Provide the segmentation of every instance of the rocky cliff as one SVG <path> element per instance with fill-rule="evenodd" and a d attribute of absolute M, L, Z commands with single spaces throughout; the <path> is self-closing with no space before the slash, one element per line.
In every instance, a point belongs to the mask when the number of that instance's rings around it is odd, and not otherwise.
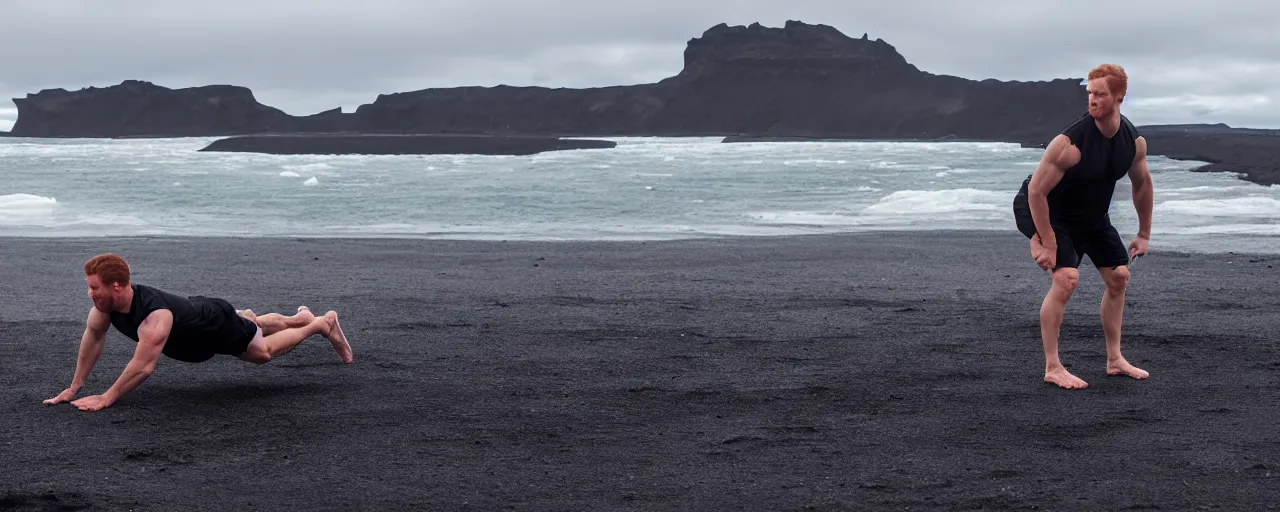
<path fill-rule="evenodd" d="M 474 87 L 431 89 L 382 96 L 356 110 L 354 128 L 361 131 L 484 132 L 552 133 L 570 135 L 692 135 L 722 134 L 894 138 L 936 138 L 948 136 L 1001 140 L 1045 136 L 1079 114 L 1088 98 L 1079 78 L 1039 82 L 977 81 L 919 71 L 884 40 L 848 37 L 832 27 L 792 22 L 781 28 L 717 25 L 687 43 L 681 73 L 653 84 L 585 89 L 551 89 L 535 87 Z"/>
<path fill-rule="evenodd" d="M 323 128 L 326 120 L 339 118 L 341 111 L 335 110 L 307 117 L 296 117 L 257 102 L 249 89 L 237 86 L 217 85 L 180 89 L 172 89 L 141 81 L 125 81 L 118 85 L 102 88 L 91 87 L 72 92 L 61 89 L 46 90 L 14 100 L 18 111 L 18 118 L 11 132 L 12 136 L 35 137 L 103 137 L 154 136 L 159 137 L 212 136 L 275 131 L 294 131 L 306 126 L 312 129 Z"/>
<path fill-rule="evenodd" d="M 20 114 L 11 135 L 31 137 L 214 136 L 268 133 L 358 132 L 363 133 L 432 133 L 574 135 L 712 135 L 823 136 L 830 137 L 1022 140 L 1043 138 L 1080 113 L 1087 98 L 1080 78 L 1035 82 L 978 81 L 920 71 L 886 41 L 849 37 L 832 27 L 791 21 L 781 28 L 717 25 L 687 43 L 682 71 L 657 83 L 580 89 L 511 86 L 438 88 L 384 95 L 348 114 L 334 110 L 306 117 L 293 116 L 257 102 L 247 88 L 222 85 L 173 90 L 140 80 L 76 91 L 47 90 L 15 100 Z"/>

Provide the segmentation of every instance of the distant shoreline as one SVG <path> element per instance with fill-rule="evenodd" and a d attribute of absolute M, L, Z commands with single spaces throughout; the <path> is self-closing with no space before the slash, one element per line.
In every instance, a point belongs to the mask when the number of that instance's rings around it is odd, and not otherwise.
<path fill-rule="evenodd" d="M 266 133 L 219 138 L 201 151 L 245 151 L 272 154 L 370 154 L 387 155 L 410 154 L 532 154 L 545 151 L 581 149 L 608 149 L 617 145 L 608 139 L 646 137 L 679 138 L 704 137 L 723 137 L 722 143 L 779 142 L 899 142 L 906 143 L 975 142 L 1018 144 L 1025 148 L 1043 148 L 1047 141 L 1008 139 L 981 139 L 946 136 L 928 139 L 833 136 L 776 136 L 716 133 L 590 134 L 573 133 L 537 134 L 436 133 L 430 134 L 359 133 Z M 1151 125 L 1138 127 L 1139 132 L 1147 139 L 1151 156 L 1162 156 L 1176 160 L 1202 162 L 1193 172 L 1221 172 L 1237 174 L 1242 180 L 1265 186 L 1280 184 L 1280 130 L 1230 127 L 1225 125 Z M 41 137 L 16 136 L 1 131 L 0 136 L 9 138 L 129 140 L 148 139 L 215 138 L 203 136 Z"/>
<path fill-rule="evenodd" d="M 451 250 L 485 251 L 502 250 L 550 250 L 560 248 L 593 248 L 599 250 L 615 250 L 628 247 L 677 250 L 683 246 L 713 244 L 853 244 L 860 240 L 915 240 L 923 238 L 942 239 L 998 239 L 1011 237 L 1015 240 L 1026 240 L 1011 227 L 1007 230 L 970 228 L 954 229 L 882 229 L 862 231 L 779 234 L 730 234 L 648 239 L 584 239 L 462 238 L 383 234 L 369 235 L 334 234 L 330 235 L 165 234 L 89 235 L 32 235 L 0 234 L 0 242 L 16 246 L 26 244 L 92 247 L 105 242 L 130 245 L 179 244 L 201 245 L 290 244 L 332 244 L 343 245 L 362 244 L 431 246 Z M 1205 256 L 1275 260 L 1278 253 L 1241 249 L 1197 250 L 1163 247 L 1157 252 L 1161 257 L 1190 258 Z M 1270 235 L 1237 235 L 1266 237 Z"/>
<path fill-rule="evenodd" d="M 615 141 L 590 139 L 564 139 L 556 137 L 528 136 L 498 136 L 451 134 L 417 134 L 411 135 L 389 134 L 283 134 L 279 135 L 241 136 L 220 139 L 199 150 L 203 152 L 244 152 L 280 155 L 316 155 L 321 154 L 344 155 L 416 155 L 439 154 L 502 155 L 530 155 L 550 151 L 585 149 L 608 149 L 617 146 Z"/>
<path fill-rule="evenodd" d="M 1263 186 L 1280 185 L 1280 130 L 1229 127 L 1225 125 L 1207 125 L 1154 125 L 1137 127 L 1140 134 L 1147 140 L 1149 156 L 1163 156 L 1170 159 L 1205 163 L 1191 172 L 1224 172 L 1238 174 L 1241 179 Z M 1042 149 L 1048 141 L 964 139 L 955 137 L 943 137 L 932 139 L 884 139 L 862 138 L 734 135 L 725 137 L 723 143 L 778 142 L 907 142 L 928 143 L 951 142 L 994 142 L 1018 144 L 1025 148 Z"/>

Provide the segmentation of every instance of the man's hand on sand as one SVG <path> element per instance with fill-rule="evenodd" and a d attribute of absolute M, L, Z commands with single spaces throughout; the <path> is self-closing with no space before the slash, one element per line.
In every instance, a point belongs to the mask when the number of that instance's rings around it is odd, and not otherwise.
<path fill-rule="evenodd" d="M 112 402 L 102 395 L 95 395 L 82 398 L 71 403 L 83 411 L 97 411 L 103 409 L 112 405 Z"/>
<path fill-rule="evenodd" d="M 43 401 L 44 404 L 51 405 L 68 402 L 75 398 L 78 390 L 74 388 L 68 388 L 54 397 Z"/>

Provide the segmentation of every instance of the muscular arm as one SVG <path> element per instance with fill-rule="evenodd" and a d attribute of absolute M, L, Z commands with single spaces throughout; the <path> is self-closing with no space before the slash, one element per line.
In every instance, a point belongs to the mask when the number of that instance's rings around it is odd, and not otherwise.
<path fill-rule="evenodd" d="M 110 325 L 109 316 L 92 306 L 86 321 L 86 327 L 81 339 L 75 372 L 70 386 L 56 397 L 46 400 L 45 404 L 54 404 L 70 401 L 83 387 L 94 366 L 100 357 L 104 347 L 106 335 Z"/>
<path fill-rule="evenodd" d="M 1154 195 L 1153 186 L 1146 159 L 1147 153 L 1147 144 L 1145 138 L 1138 136 L 1135 159 L 1128 173 L 1132 186 L 1132 195 L 1139 222 L 1139 228 L 1137 236 L 1150 240 Z"/>
<path fill-rule="evenodd" d="M 1078 150 L 1073 147 L 1069 138 L 1064 135 L 1059 135 L 1050 142 L 1038 165 L 1028 186 L 1028 203 L 1037 232 L 1044 247 L 1051 250 L 1056 249 L 1056 237 L 1051 225 L 1047 195 L 1059 184 L 1067 169 L 1077 164 L 1080 158 Z"/>
<path fill-rule="evenodd" d="M 170 333 L 173 318 L 170 310 L 160 309 L 151 313 L 138 329 L 139 340 L 134 356 L 128 364 L 115 384 L 103 394 L 108 404 L 116 402 L 120 397 L 134 389 L 152 374 L 161 354 Z"/>
<path fill-rule="evenodd" d="M 86 328 L 82 336 L 75 375 L 70 387 L 78 391 L 83 387 L 95 364 L 100 357 L 104 347 L 106 335 L 110 325 L 108 316 L 94 307 L 90 311 L 86 324 Z"/>

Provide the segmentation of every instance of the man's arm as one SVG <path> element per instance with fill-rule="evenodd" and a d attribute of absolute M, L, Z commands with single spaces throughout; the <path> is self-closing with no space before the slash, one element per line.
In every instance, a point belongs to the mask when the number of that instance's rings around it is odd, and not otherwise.
<path fill-rule="evenodd" d="M 1147 144 L 1145 138 L 1140 136 L 1136 139 L 1137 149 L 1134 161 L 1128 173 L 1131 181 L 1133 201 L 1136 209 L 1139 222 L 1139 228 L 1137 236 L 1150 240 L 1154 197 L 1153 185 L 1146 158 L 1147 154 Z"/>
<path fill-rule="evenodd" d="M 1067 169 L 1078 163 L 1079 153 L 1071 144 L 1070 138 L 1064 135 L 1058 135 L 1048 145 L 1034 173 L 1028 187 L 1028 202 L 1034 224 L 1042 246 L 1052 252 L 1057 249 L 1056 236 L 1051 225 L 1047 195 L 1056 187 L 1063 177 Z"/>
<path fill-rule="evenodd" d="M 108 315 L 100 311 L 95 307 L 91 307 L 86 323 L 86 328 L 81 339 L 76 368 L 71 385 L 57 396 L 44 401 L 45 404 L 56 404 L 71 401 L 84 385 L 94 366 L 102 353 L 110 323 Z"/>
<path fill-rule="evenodd" d="M 133 357 L 115 383 L 104 394 L 79 399 L 73 403 L 83 410 L 98 410 L 114 404 L 120 397 L 134 389 L 152 374 L 172 328 L 172 313 L 164 308 L 151 313 L 138 329 L 139 340 Z"/>

